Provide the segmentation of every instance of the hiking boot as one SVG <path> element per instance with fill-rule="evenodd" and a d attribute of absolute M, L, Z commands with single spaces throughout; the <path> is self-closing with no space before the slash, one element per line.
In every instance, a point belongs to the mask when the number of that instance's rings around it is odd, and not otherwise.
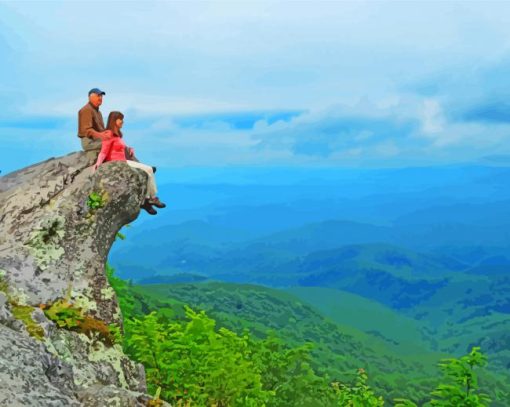
<path fill-rule="evenodd" d="M 148 199 L 145 199 L 144 203 L 141 206 L 141 208 L 145 210 L 151 215 L 156 215 L 157 213 L 157 212 L 150 204 Z"/>
<path fill-rule="evenodd" d="M 159 208 L 165 208 L 166 206 L 166 204 L 160 201 L 158 197 L 153 197 L 148 200 L 149 204 L 153 205 Z"/>

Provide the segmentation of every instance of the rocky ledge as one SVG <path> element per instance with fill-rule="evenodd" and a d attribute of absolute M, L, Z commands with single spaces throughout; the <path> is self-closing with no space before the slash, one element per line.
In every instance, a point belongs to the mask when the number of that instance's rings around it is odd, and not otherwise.
<path fill-rule="evenodd" d="M 146 175 L 122 162 L 105 163 L 93 174 L 83 153 L 74 153 L 64 157 L 54 158 L 12 173 L 0 178 L 0 405 L 21 406 L 145 406 L 152 402 L 147 393 L 143 366 L 132 361 L 124 354 L 115 334 L 122 331 L 122 318 L 116 296 L 105 275 L 105 261 L 116 235 L 122 226 L 137 218 L 145 192 Z"/>

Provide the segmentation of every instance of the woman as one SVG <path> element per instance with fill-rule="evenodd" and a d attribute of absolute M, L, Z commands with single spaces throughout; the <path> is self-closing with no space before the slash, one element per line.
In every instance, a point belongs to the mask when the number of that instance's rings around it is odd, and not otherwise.
<path fill-rule="evenodd" d="M 144 203 L 141 207 L 146 210 L 149 214 L 153 215 L 157 214 L 156 210 L 151 206 L 153 205 L 159 208 L 163 208 L 167 206 L 156 197 L 157 190 L 153 167 L 134 161 L 126 159 L 126 145 L 123 140 L 123 136 L 121 130 L 123 123 L 124 115 L 120 112 L 114 111 L 109 114 L 106 128 L 112 132 L 112 137 L 102 139 L 102 147 L 96 163 L 94 167 L 94 172 L 103 162 L 112 161 L 125 161 L 130 167 L 142 169 L 148 174 L 147 193 Z M 134 150 L 129 147 L 128 150 L 131 156 L 134 156 Z"/>

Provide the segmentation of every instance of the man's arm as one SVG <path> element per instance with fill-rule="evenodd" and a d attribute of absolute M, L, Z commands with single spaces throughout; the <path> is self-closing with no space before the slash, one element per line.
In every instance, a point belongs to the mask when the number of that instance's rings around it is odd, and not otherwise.
<path fill-rule="evenodd" d="M 98 132 L 93 129 L 91 129 L 88 131 L 91 137 L 98 139 L 107 139 L 111 137 L 112 137 L 112 131 L 110 130 L 106 130 L 102 132 Z"/>
<path fill-rule="evenodd" d="M 88 137 L 97 138 L 101 139 L 105 137 L 109 137 L 112 133 L 109 131 L 99 132 L 93 129 L 93 119 L 92 112 L 87 109 L 81 109 L 78 114 L 78 137 Z"/>

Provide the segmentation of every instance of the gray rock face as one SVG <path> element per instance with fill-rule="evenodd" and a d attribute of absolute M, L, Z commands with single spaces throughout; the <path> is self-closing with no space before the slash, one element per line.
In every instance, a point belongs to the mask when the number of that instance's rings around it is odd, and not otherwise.
<path fill-rule="evenodd" d="M 11 290 L 10 295 L 15 297 L 19 303 L 30 305 L 49 304 L 60 298 L 67 297 L 91 314 L 107 323 L 120 323 L 117 301 L 106 280 L 104 266 L 109 251 L 119 229 L 124 225 L 134 220 L 138 216 L 146 187 L 146 175 L 141 171 L 132 169 L 124 162 L 113 162 L 104 164 L 93 174 L 83 153 L 76 153 L 57 159 L 52 159 L 10 174 L 0 178 L 0 267 Z M 92 208 L 86 203 L 91 195 L 98 197 L 97 208 Z"/>
<path fill-rule="evenodd" d="M 81 406 L 74 394 L 74 384 L 72 378 L 60 377 L 60 369 L 55 358 L 47 352 L 43 344 L 27 336 L 0 325 L 0 406 Z"/>
<path fill-rule="evenodd" d="M 84 407 L 95 407 L 99 406 L 106 407 L 133 407 L 146 406 L 150 398 L 140 392 L 138 394 L 111 386 L 105 386 L 101 387 L 91 387 L 78 393 L 78 397 Z"/>
<path fill-rule="evenodd" d="M 113 368 L 106 363 L 91 362 L 87 356 L 83 356 L 84 350 L 73 356 L 77 359 L 81 359 L 79 365 L 73 365 L 65 362 L 48 351 L 48 344 L 36 340 L 27 335 L 0 325 L 0 406 L 19 407 L 76 407 L 85 406 L 144 407 L 151 398 L 142 392 L 123 387 L 118 381 L 117 375 L 107 371 Z M 104 372 L 103 381 L 93 380 L 86 386 L 78 379 L 85 374 L 96 376 L 91 373 L 94 368 Z M 145 391 L 143 383 L 137 383 L 141 390 Z M 81 336 L 68 331 L 65 335 Z M 76 344 L 80 343 L 79 339 L 74 338 Z M 107 383 L 115 380 L 116 384 Z"/>
<path fill-rule="evenodd" d="M 150 397 L 146 395 L 145 373 L 142 366 L 132 361 L 124 354 L 120 345 L 106 344 L 100 337 L 58 328 L 38 307 L 64 300 L 100 323 L 122 325 L 122 319 L 116 297 L 106 278 L 104 264 L 118 229 L 137 218 L 146 190 L 146 174 L 121 162 L 113 162 L 102 165 L 96 173 L 92 173 L 84 153 L 74 153 L 67 156 L 45 161 L 0 178 L 0 406 L 145 406 Z"/>

